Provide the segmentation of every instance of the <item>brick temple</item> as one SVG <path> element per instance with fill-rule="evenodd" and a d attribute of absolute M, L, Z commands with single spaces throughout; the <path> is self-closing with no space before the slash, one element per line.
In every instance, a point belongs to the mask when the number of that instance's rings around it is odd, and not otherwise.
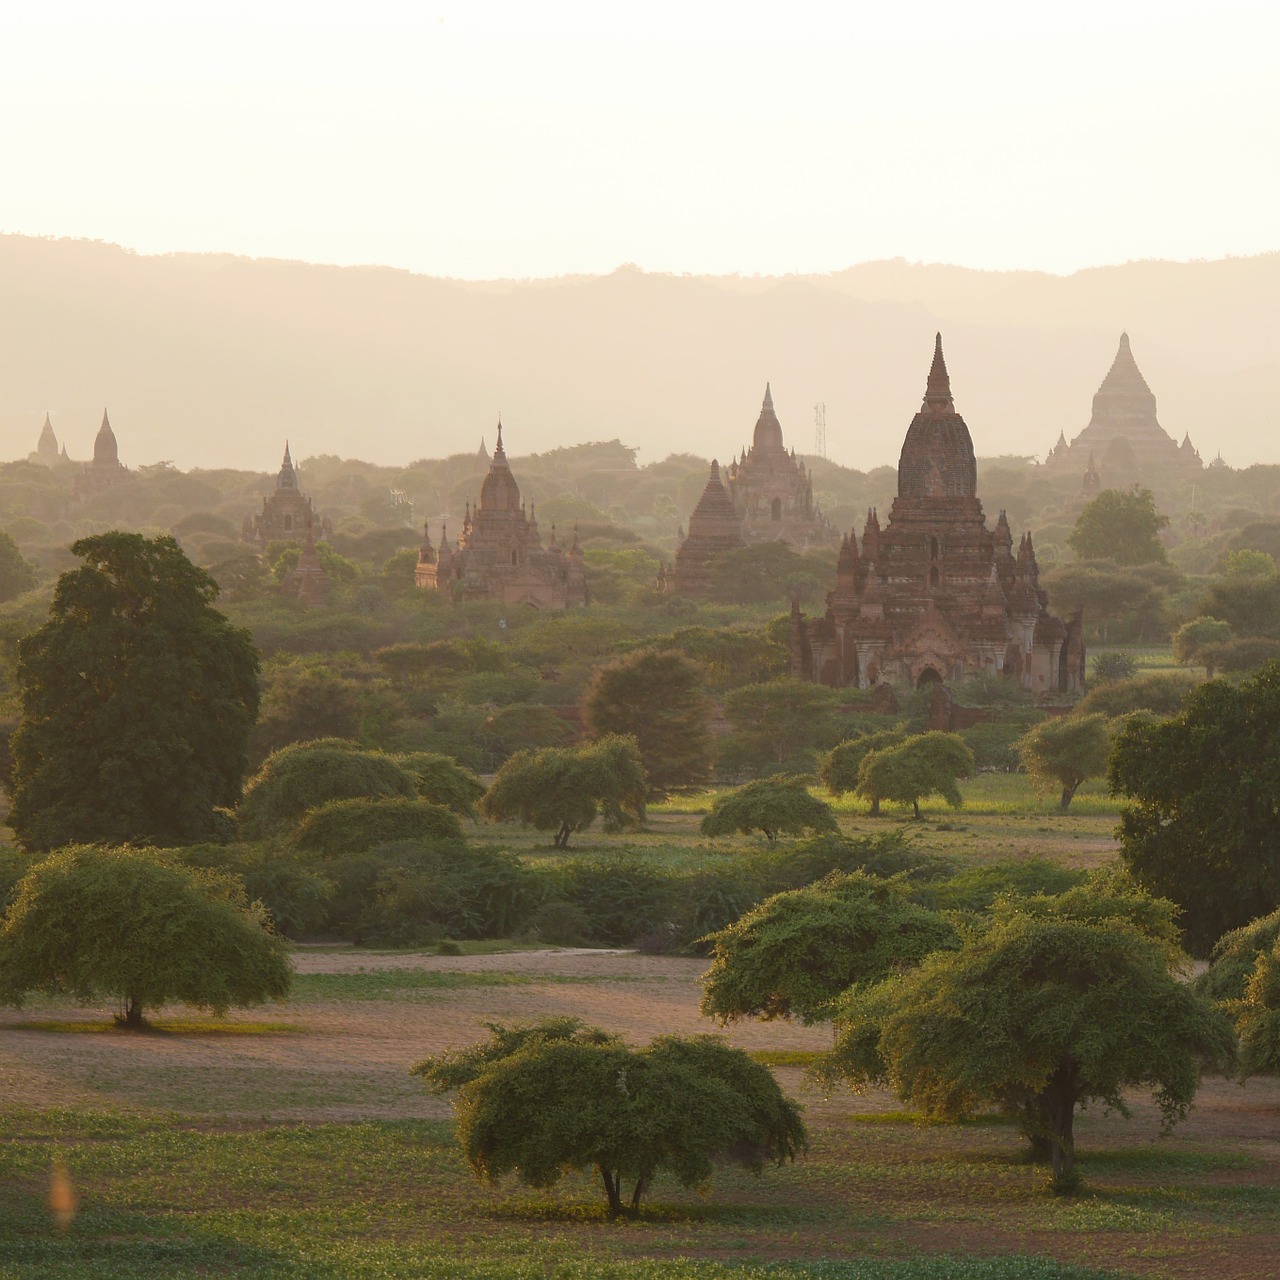
<path fill-rule="evenodd" d="M 939 333 L 922 405 L 906 433 L 898 468 L 898 493 L 883 529 L 876 511 L 869 511 L 860 546 L 852 530 L 841 542 L 835 585 L 824 617 L 808 620 L 793 604 L 790 644 L 791 670 L 795 676 L 838 687 L 919 687 L 988 673 L 1016 678 L 1027 690 L 1046 695 L 1083 690 L 1085 656 L 1080 614 L 1066 622 L 1049 612 L 1047 594 L 1040 586 L 1031 533 L 1022 534 L 1016 554 L 1004 511 L 990 530 L 976 491 L 976 461 L 969 428 L 955 409 Z"/>

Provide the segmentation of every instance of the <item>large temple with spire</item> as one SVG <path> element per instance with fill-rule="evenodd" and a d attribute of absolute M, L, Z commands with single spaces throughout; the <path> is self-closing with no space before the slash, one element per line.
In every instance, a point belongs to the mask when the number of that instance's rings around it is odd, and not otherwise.
<path fill-rule="evenodd" d="M 824 617 L 808 620 L 793 603 L 790 643 L 791 670 L 795 676 L 834 686 L 869 688 L 883 682 L 900 687 L 919 687 L 984 674 L 1011 676 L 1035 694 L 1054 695 L 1083 690 L 1085 658 L 1080 614 L 1066 622 L 1049 612 L 1047 595 L 1040 586 L 1031 533 L 1022 533 L 1016 554 L 1005 512 L 990 531 L 976 489 L 976 460 L 968 427 L 955 409 L 939 333 L 922 405 L 907 431 L 898 466 L 898 494 L 883 528 L 875 510 L 868 513 L 860 547 L 852 530 L 841 542 L 835 583 Z"/>
<path fill-rule="evenodd" d="M 309 496 L 302 493 L 297 470 L 292 460 L 289 445 L 286 441 L 282 463 L 278 473 L 274 491 L 263 498 L 263 508 L 261 514 L 246 516 L 243 522 L 241 540 L 256 547 L 261 553 L 271 542 L 305 541 L 309 532 L 314 539 L 323 540 L 332 534 L 332 523 L 326 518 L 318 520 Z"/>
<path fill-rule="evenodd" d="M 716 563 L 723 555 L 745 545 L 741 520 L 722 481 L 718 461 L 712 460 L 707 482 L 691 516 L 687 535 L 681 539 L 673 565 L 669 571 L 664 563 L 659 569 L 657 587 L 661 592 L 692 597 L 704 597 L 711 594 Z"/>
<path fill-rule="evenodd" d="M 1137 483 L 1148 487 L 1195 476 L 1204 466 L 1187 433 L 1180 446 L 1158 422 L 1156 398 L 1135 362 L 1128 333 L 1122 333 L 1113 363 L 1093 399 L 1090 423 L 1068 444 L 1063 432 L 1046 459 L 1046 467 L 1053 472 L 1074 472 L 1082 477 L 1082 491 L 1089 496 L 1104 488 L 1125 489 Z"/>
<path fill-rule="evenodd" d="M 728 466 L 725 476 L 729 497 L 741 523 L 742 535 L 747 542 L 786 540 L 797 549 L 836 540 L 834 531 L 815 504 L 811 474 L 784 443 L 782 428 L 774 408 L 771 387 L 768 383 L 750 448 Z"/>
<path fill-rule="evenodd" d="M 119 461 L 117 440 L 109 420 L 106 408 L 94 444 L 93 459 L 76 474 L 72 494 L 78 499 L 87 499 L 131 477 L 133 473 Z"/>
<path fill-rule="evenodd" d="M 456 546 L 450 543 L 447 524 L 442 524 L 438 548 L 432 542 L 426 525 L 414 578 L 419 589 L 447 591 L 453 600 L 483 599 L 542 609 L 560 609 L 588 604 L 585 558 L 576 531 L 567 550 L 560 544 L 554 525 L 544 548 L 534 508 L 526 506 L 506 458 L 500 422 L 496 445 L 474 509 L 468 502 Z"/>

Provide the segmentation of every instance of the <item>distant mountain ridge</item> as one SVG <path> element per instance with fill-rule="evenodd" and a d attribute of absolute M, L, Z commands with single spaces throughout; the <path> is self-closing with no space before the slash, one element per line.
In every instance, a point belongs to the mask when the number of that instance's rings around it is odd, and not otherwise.
<path fill-rule="evenodd" d="M 671 276 L 624 266 L 608 276 L 472 283 L 431 278 L 385 267 L 337 267 L 216 255 L 143 256 L 99 242 L 0 235 L 0 457 L 17 458 L 34 449 L 46 409 L 72 457 L 88 457 L 104 405 L 109 407 L 126 465 L 169 459 L 181 467 L 272 468 L 287 437 L 300 457 L 334 454 L 391 465 L 474 450 L 503 414 L 509 447 L 518 454 L 617 436 L 650 460 L 678 450 L 726 459 L 748 443 L 766 380 L 771 381 L 787 444 L 806 455 L 814 451 L 814 404 L 826 403 L 828 456 L 857 469 L 896 463 L 903 434 L 920 401 L 937 328 L 943 332 L 956 400 L 981 455 L 1046 455 L 1062 430 L 1070 440 L 1089 420 L 1091 398 L 1110 365 L 1120 331 L 1128 329 L 1137 362 L 1158 399 L 1161 424 L 1178 440 L 1188 431 L 1207 462 L 1220 447 L 1228 463 L 1280 462 L 1280 411 L 1271 392 L 1280 374 L 1280 254 L 1194 263 L 1139 262 L 1056 276 L 1031 272 L 996 273 L 899 261 L 867 263 L 828 275 L 772 278 Z"/>

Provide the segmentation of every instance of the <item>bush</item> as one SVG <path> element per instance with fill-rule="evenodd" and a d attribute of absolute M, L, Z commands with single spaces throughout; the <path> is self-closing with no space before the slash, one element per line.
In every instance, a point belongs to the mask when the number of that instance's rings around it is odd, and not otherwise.
<path fill-rule="evenodd" d="M 1196 979 L 1195 985 L 1200 994 L 1219 1002 L 1243 1000 L 1248 981 L 1262 955 L 1271 951 L 1280 939 L 1280 910 L 1276 910 L 1222 936 L 1213 947 L 1208 968 Z"/>
<path fill-rule="evenodd" d="M 290 830 L 307 811 L 332 800 L 386 797 L 417 798 L 417 779 L 390 756 L 338 739 L 322 739 L 285 747 L 271 754 L 247 786 L 237 816 L 242 837 L 255 841 Z"/>
<path fill-rule="evenodd" d="M 747 784 L 716 799 L 711 810 L 703 819 L 700 826 L 702 834 L 714 837 L 739 832 L 745 834 L 758 830 L 772 843 L 779 834 L 798 834 L 804 831 L 823 832 L 838 830 L 832 806 L 810 795 L 804 778 L 782 777 L 765 779 Z"/>
<path fill-rule="evenodd" d="M 388 844 L 402 841 L 429 842 L 462 841 L 462 830 L 458 818 L 451 810 L 428 801 L 395 797 L 382 799 L 335 800 L 308 811 L 293 833 L 292 842 L 298 849 L 331 857 L 363 852 Z"/>
<path fill-rule="evenodd" d="M 1102 713 L 1110 719 L 1138 711 L 1149 711 L 1161 716 L 1175 715 L 1180 711 L 1186 694 L 1196 687 L 1197 682 L 1189 676 L 1176 673 L 1157 673 L 1137 678 L 1106 684 L 1089 692 L 1077 709 L 1082 714 Z"/>
<path fill-rule="evenodd" d="M 1097 655 L 1091 665 L 1091 680 L 1098 685 L 1107 684 L 1134 679 L 1137 672 L 1137 664 L 1132 655 L 1117 650 Z"/>
<path fill-rule="evenodd" d="M 416 779 L 419 795 L 422 799 L 447 808 L 464 817 L 474 817 L 474 807 L 483 796 L 486 788 L 477 776 L 448 756 L 427 751 L 397 754 L 394 761 Z"/>
<path fill-rule="evenodd" d="M 1038 894 L 1057 895 L 1084 883 L 1087 875 L 1043 859 L 1028 858 L 1016 861 L 1006 861 L 966 868 L 919 891 L 919 899 L 937 910 L 960 910 L 977 913 L 988 911 L 999 895 L 1006 894 L 1029 896 Z"/>
<path fill-rule="evenodd" d="M 559 871 L 559 896 L 582 912 L 587 922 L 586 941 L 602 946 L 628 946 L 640 935 L 653 933 L 667 924 L 675 913 L 678 881 L 638 857 L 581 858 L 565 863 Z"/>
<path fill-rule="evenodd" d="M 1009 721 L 992 721 L 971 726 L 959 732 L 959 736 L 972 753 L 976 769 L 980 771 L 1017 772 L 1021 766 L 1021 761 L 1015 745 L 1026 729 L 1025 724 Z"/>

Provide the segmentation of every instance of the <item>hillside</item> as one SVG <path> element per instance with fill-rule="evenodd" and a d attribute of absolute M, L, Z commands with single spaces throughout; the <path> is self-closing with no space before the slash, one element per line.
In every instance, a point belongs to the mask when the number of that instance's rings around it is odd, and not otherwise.
<path fill-rule="evenodd" d="M 178 466 L 272 468 L 287 436 L 300 456 L 334 454 L 392 464 L 473 449 L 503 413 L 510 446 L 521 453 L 615 437 L 641 447 L 643 462 L 677 450 L 724 457 L 748 442 L 765 380 L 771 380 L 783 427 L 799 452 L 813 451 L 813 404 L 826 402 L 829 456 L 859 470 L 893 462 L 922 389 L 934 329 L 943 329 L 957 400 L 982 455 L 1046 453 L 1062 430 L 1070 437 L 1088 422 L 1091 395 L 1109 366 L 1121 328 L 1129 329 L 1138 362 L 1159 399 L 1162 424 L 1176 437 L 1189 430 L 1208 461 L 1219 447 L 1232 465 L 1278 461 L 1274 399 L 1262 393 L 1280 377 L 1280 255 L 1187 264 L 1139 262 L 1061 277 L 881 261 L 822 276 L 763 279 L 672 277 L 623 268 L 605 277 L 477 284 L 428 278 L 389 268 L 324 266 L 213 255 L 142 256 L 102 243 L 0 235 L 0 457 L 20 457 L 33 448 L 46 408 L 73 457 L 88 457 L 104 403 L 108 404 L 127 465 L 172 459 Z"/>

